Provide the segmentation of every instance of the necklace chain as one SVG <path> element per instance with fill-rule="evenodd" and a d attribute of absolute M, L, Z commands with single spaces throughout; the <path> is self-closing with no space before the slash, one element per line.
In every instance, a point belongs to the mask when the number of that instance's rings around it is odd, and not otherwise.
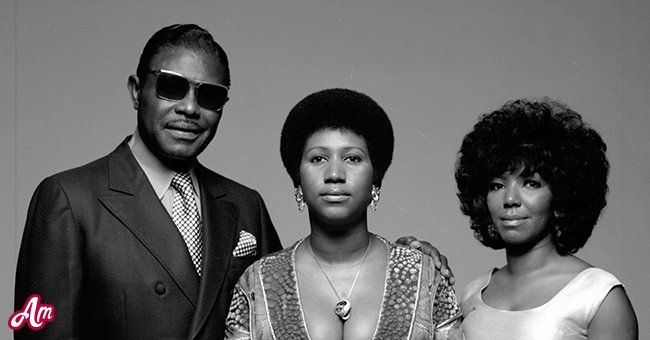
<path fill-rule="evenodd" d="M 368 244 L 362 259 L 351 286 L 346 297 L 342 299 L 339 294 L 313 250 L 309 242 L 309 250 L 312 256 L 316 261 L 320 269 L 324 275 L 339 301 L 336 306 L 335 313 L 342 321 L 346 321 L 349 317 L 349 312 L 352 304 L 348 300 L 353 290 L 366 259 L 372 242 L 372 238 L 369 238 Z"/>

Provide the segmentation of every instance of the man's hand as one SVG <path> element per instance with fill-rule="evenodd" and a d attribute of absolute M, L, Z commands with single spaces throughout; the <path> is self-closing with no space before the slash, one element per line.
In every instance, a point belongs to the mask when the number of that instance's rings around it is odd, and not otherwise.
<path fill-rule="evenodd" d="M 454 285 L 455 280 L 452 272 L 448 265 L 447 258 L 439 252 L 437 248 L 433 246 L 427 241 L 421 241 L 416 238 L 412 236 L 407 236 L 401 237 L 396 241 L 396 243 L 409 246 L 421 250 L 425 254 L 430 256 L 433 258 L 435 267 L 439 270 L 442 275 L 448 278 L 450 284 Z"/>

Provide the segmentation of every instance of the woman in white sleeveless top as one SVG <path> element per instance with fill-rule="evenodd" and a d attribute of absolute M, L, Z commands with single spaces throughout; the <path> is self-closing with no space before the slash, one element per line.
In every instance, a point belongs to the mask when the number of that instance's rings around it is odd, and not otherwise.
<path fill-rule="evenodd" d="M 606 202 L 608 167 L 606 145 L 597 132 L 583 122 L 580 115 L 563 104 L 544 98 L 539 100 L 518 100 L 509 102 L 497 111 L 482 115 L 472 131 L 464 137 L 458 156 L 455 173 L 462 212 L 469 217 L 476 238 L 485 245 L 497 249 L 505 249 L 506 266 L 492 270 L 470 283 L 466 288 L 461 304 L 464 319 L 463 331 L 467 340 L 478 339 L 638 339 L 638 330 L 636 317 L 622 284 L 610 273 L 594 267 L 573 255 L 586 243 Z"/>

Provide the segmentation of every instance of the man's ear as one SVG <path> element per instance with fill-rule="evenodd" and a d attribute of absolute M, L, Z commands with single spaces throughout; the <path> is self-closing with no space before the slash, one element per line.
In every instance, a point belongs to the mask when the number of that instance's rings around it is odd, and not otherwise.
<path fill-rule="evenodd" d="M 138 110 L 139 104 L 140 89 L 140 85 L 139 78 L 135 75 L 130 75 L 127 84 L 130 96 L 131 96 L 134 110 Z"/>

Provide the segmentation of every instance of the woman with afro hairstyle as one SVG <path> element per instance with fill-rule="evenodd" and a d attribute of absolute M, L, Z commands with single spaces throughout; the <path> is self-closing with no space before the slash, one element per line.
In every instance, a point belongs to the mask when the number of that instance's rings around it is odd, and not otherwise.
<path fill-rule="evenodd" d="M 461 339 L 460 312 L 453 289 L 446 278 L 435 267 L 431 258 L 415 248 L 396 244 L 368 231 L 367 206 L 376 209 L 383 177 L 392 161 L 394 139 L 392 125 L 384 110 L 367 95 L 347 89 L 328 89 L 311 94 L 302 100 L 290 111 L 282 130 L 280 150 L 283 162 L 295 188 L 295 198 L 300 211 L 307 207 L 311 234 L 290 247 L 265 257 L 256 262 L 243 274 L 235 288 L 227 322 L 227 339 Z"/>
<path fill-rule="evenodd" d="M 470 217 L 470 225 L 476 238 L 486 246 L 496 249 L 505 249 L 506 264 L 467 284 L 461 304 L 464 319 L 463 330 L 467 339 L 638 339 L 636 317 L 622 284 L 611 274 L 587 263 L 573 255 L 586 243 L 606 203 L 608 164 L 605 144 L 598 133 L 584 122 L 579 114 L 560 103 L 547 98 L 536 100 L 521 99 L 509 102 L 498 110 L 481 116 L 471 132 L 464 137 L 457 161 L 455 174 L 462 213 Z"/>

